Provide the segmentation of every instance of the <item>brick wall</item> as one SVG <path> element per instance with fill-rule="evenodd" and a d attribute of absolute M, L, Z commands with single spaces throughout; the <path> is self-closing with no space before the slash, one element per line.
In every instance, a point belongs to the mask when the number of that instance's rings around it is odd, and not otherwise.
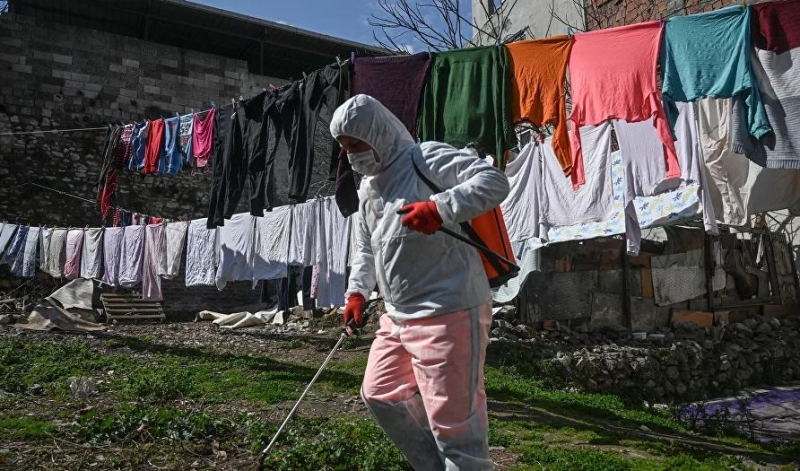
<path fill-rule="evenodd" d="M 685 15 L 710 11 L 741 2 L 729 0 L 592 0 L 586 0 L 585 9 L 587 29 L 592 30 L 637 23 L 651 20 L 664 19 L 678 15 Z"/>
<path fill-rule="evenodd" d="M 132 38 L 41 21 L 14 15 L 1 15 L 0 20 L 0 219 L 52 226 L 97 226 L 101 223 L 97 206 L 29 185 L 36 183 L 92 200 L 99 173 L 103 131 L 3 136 L 4 133 L 102 126 L 107 123 L 128 122 L 209 108 L 211 100 L 221 105 L 230 102 L 232 97 L 252 96 L 271 84 L 279 86 L 286 81 L 249 73 L 245 61 L 185 50 Z M 118 199 L 119 206 L 146 214 L 171 218 L 206 216 L 210 178 L 207 173 L 186 171 L 176 176 L 145 176 L 124 173 L 120 176 Z M 176 311 L 210 307 L 221 309 L 250 302 L 258 297 L 247 283 L 231 285 L 222 292 L 211 289 L 184 289 L 182 275 L 179 280 L 165 283 L 166 309 Z M 277 155 L 276 182 L 279 202 L 286 202 L 288 155 Z M 326 180 L 328 165 L 321 157 L 315 166 L 314 183 Z M 328 141 L 326 122 L 320 122 L 316 146 L 323 149 Z M 247 210 L 245 194 L 240 205 L 241 212 Z"/>

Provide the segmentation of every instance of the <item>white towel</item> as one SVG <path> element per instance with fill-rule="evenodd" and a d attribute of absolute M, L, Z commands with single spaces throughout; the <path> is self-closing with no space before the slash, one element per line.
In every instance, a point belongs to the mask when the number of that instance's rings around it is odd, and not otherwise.
<path fill-rule="evenodd" d="M 105 228 L 103 240 L 103 258 L 104 268 L 103 281 L 112 286 L 119 286 L 119 275 L 122 243 L 124 238 L 124 227 Z"/>
<path fill-rule="evenodd" d="M 312 265 L 315 254 L 315 239 L 317 219 L 317 211 L 318 201 L 312 201 L 301 204 L 292 205 L 292 214 L 291 233 L 288 263 L 292 265 L 303 266 L 303 267 Z"/>
<path fill-rule="evenodd" d="M 102 242 L 103 230 L 98 228 L 85 229 L 83 251 L 81 262 L 81 278 L 96 279 L 100 279 L 102 260 Z"/>
<path fill-rule="evenodd" d="M 566 226 L 610 219 L 613 215 L 613 186 L 611 170 L 611 124 L 607 122 L 597 126 L 583 126 L 580 130 L 584 160 L 586 183 L 578 189 L 574 189 L 571 180 L 565 177 L 552 148 L 551 140 L 547 139 L 541 147 L 543 152 L 542 163 L 542 184 L 537 186 L 539 190 L 540 212 L 541 223 L 547 227 Z"/>
<path fill-rule="evenodd" d="M 150 301 L 162 301 L 162 297 L 160 273 L 165 271 L 164 265 L 166 248 L 165 227 L 162 223 L 145 226 L 145 242 L 142 269 L 142 299 Z"/>
<path fill-rule="evenodd" d="M 206 218 L 191 221 L 188 231 L 185 282 L 187 286 L 213 286 L 215 282 L 216 267 L 218 258 L 217 237 L 218 229 L 206 229 L 207 220 Z"/>
<path fill-rule="evenodd" d="M 13 236 L 17 229 L 17 225 L 4 223 L 0 232 L 0 254 L 4 253 Z M 0 261 L 2 261 L 2 257 L 0 257 Z"/>
<path fill-rule="evenodd" d="M 344 219 L 335 203 L 331 198 L 324 198 L 320 203 L 317 230 L 317 254 L 316 265 L 318 273 L 316 293 L 316 303 L 318 307 L 341 306 L 347 288 L 345 275 L 348 255 L 347 250 L 349 246 L 351 218 Z"/>
<path fill-rule="evenodd" d="M 180 271 L 180 264 L 186 239 L 187 230 L 190 223 L 184 221 L 182 222 L 176 222 L 168 223 L 166 227 L 166 256 L 163 265 L 163 269 L 160 275 L 165 278 L 170 279 L 177 277 Z"/>
<path fill-rule="evenodd" d="M 231 219 L 225 221 L 225 225 L 219 228 L 219 263 L 215 279 L 215 283 L 218 289 L 222 290 L 229 281 L 253 280 L 254 253 L 255 241 L 255 217 L 248 213 L 234 214 Z"/>
<path fill-rule="evenodd" d="M 67 235 L 66 250 L 66 260 L 64 268 L 64 276 L 70 280 L 78 278 L 81 276 L 81 259 L 84 233 L 84 229 L 74 229 L 68 231 Z"/>
<path fill-rule="evenodd" d="M 50 275 L 56 278 L 62 277 L 65 263 L 65 250 L 68 231 L 65 229 L 54 229 L 51 238 L 49 246 L 48 263 L 48 271 Z"/>
<path fill-rule="evenodd" d="M 49 274 L 49 252 L 50 244 L 52 237 L 53 229 L 49 228 L 43 227 L 40 232 L 39 248 L 40 264 L 39 269 Z"/>
<path fill-rule="evenodd" d="M 523 148 L 519 155 L 511 162 L 507 164 L 505 172 L 509 182 L 510 191 L 507 197 L 500 205 L 507 228 L 510 241 L 521 241 L 542 236 L 540 229 L 538 188 L 541 184 L 541 149 L 534 142 Z"/>
<path fill-rule="evenodd" d="M 302 244 L 304 240 L 295 240 L 290 237 L 294 232 L 290 233 L 290 220 L 293 216 L 293 211 L 291 207 L 284 206 L 276 208 L 270 212 L 265 212 L 263 217 L 256 218 L 256 246 L 253 275 L 253 281 L 282 278 L 287 276 L 290 239 L 292 244 Z M 293 226 L 297 221 L 291 221 Z"/>
<path fill-rule="evenodd" d="M 128 288 L 134 287 L 140 283 L 142 278 L 142 272 L 145 236 L 144 237 L 145 226 L 137 225 L 139 226 L 127 226 L 124 232 L 121 252 L 119 272 L 119 285 Z"/>

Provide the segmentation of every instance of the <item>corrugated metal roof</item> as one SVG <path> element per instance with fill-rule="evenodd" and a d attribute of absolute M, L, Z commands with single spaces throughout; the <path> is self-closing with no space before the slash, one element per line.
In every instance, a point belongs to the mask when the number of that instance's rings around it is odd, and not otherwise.
<path fill-rule="evenodd" d="M 168 45 L 247 61 L 251 72 L 287 79 L 334 62 L 337 55 L 344 59 L 353 51 L 366 55 L 385 55 L 389 52 L 381 48 L 312 32 L 270 21 L 180 0 L 9 0 L 11 12 L 77 27 L 93 29 L 142 39 Z"/>

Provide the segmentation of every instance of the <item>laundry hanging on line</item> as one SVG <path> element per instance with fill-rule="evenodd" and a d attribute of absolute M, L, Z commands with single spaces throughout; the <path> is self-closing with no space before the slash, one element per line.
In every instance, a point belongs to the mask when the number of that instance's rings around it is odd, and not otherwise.
<path fill-rule="evenodd" d="M 2 261 L 10 266 L 16 277 L 32 277 L 37 266 L 55 277 L 79 278 L 84 276 L 101 280 L 106 284 L 128 288 L 141 287 L 144 300 L 163 300 L 161 280 L 174 278 L 179 274 L 182 255 L 186 251 L 185 286 L 216 286 L 221 290 L 230 281 L 250 281 L 255 286 L 258 281 L 284 279 L 290 276 L 290 267 L 311 268 L 317 273 L 314 289 L 318 294 L 315 304 L 321 307 L 339 306 L 343 302 L 346 284 L 345 276 L 351 238 L 349 221 L 340 215 L 332 198 L 316 198 L 303 204 L 278 207 L 260 219 L 246 213 L 237 214 L 222 227 L 207 230 L 205 219 L 103 228 L 67 229 L 31 227 L 0 222 L 0 235 L 6 247 L 2 252 Z"/>

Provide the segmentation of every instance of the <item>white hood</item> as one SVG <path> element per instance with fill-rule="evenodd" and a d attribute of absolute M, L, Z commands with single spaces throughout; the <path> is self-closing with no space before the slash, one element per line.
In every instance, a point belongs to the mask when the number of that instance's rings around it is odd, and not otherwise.
<path fill-rule="evenodd" d="M 391 164 L 394 160 L 411 146 L 416 144 L 413 138 L 399 119 L 377 100 L 367 95 L 359 94 L 347 100 L 334 112 L 330 126 L 330 130 L 333 137 L 348 136 L 356 138 L 365 142 L 370 145 L 380 160 L 383 169 Z"/>

